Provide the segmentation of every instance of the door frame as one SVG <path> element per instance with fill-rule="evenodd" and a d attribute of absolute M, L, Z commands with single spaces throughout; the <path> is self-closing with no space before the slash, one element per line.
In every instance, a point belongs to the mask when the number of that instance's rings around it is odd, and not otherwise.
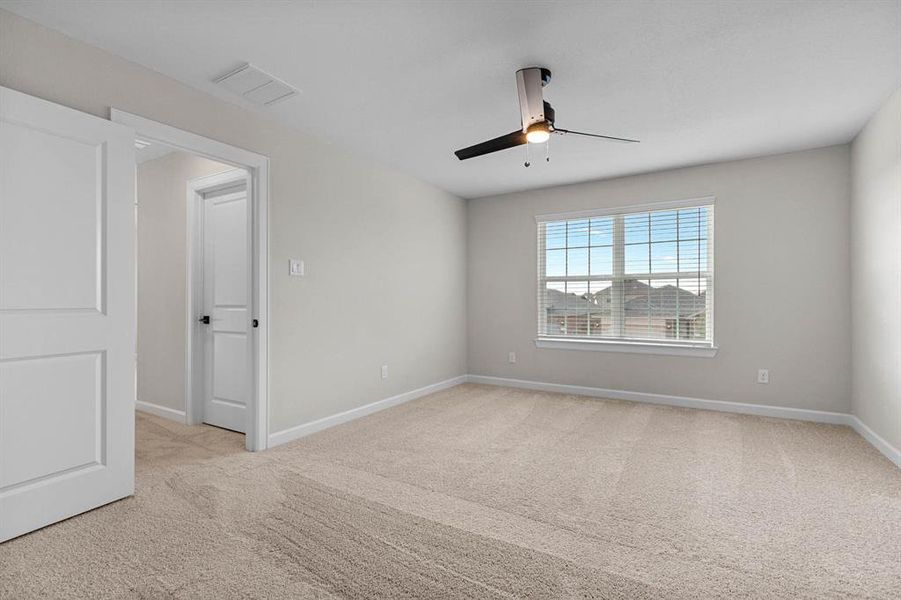
<path fill-rule="evenodd" d="M 206 378 L 205 362 L 208 349 L 202 339 L 198 339 L 197 315 L 204 314 L 204 252 L 204 203 L 207 195 L 238 187 L 242 182 L 247 184 L 245 191 L 251 187 L 250 177 L 246 169 L 237 168 L 189 180 L 187 184 L 186 207 L 187 215 L 186 292 L 186 359 L 185 382 L 185 424 L 198 425 L 204 422 L 204 396 L 210 383 Z M 253 256 L 249 256 L 248 265 L 252 264 Z M 245 423 L 245 429 L 249 429 L 250 423 Z M 251 307 L 251 319 L 255 315 Z M 252 411 L 252 403 L 246 410 Z M 246 192 L 249 201 L 250 193 Z"/>
<path fill-rule="evenodd" d="M 249 173 L 248 199 L 251 204 L 252 226 L 252 251 L 251 270 L 252 274 L 251 317 L 259 320 L 259 327 L 254 329 L 252 348 L 253 352 L 252 387 L 248 411 L 250 416 L 245 435 L 245 447 L 252 452 L 268 448 L 269 378 L 268 345 L 269 333 L 269 279 L 268 256 L 269 161 L 268 157 L 114 108 L 111 108 L 110 120 L 131 127 L 138 138 L 167 145 L 176 149 L 244 169 Z M 191 401 L 191 396 L 186 396 L 185 423 L 193 423 Z M 185 364 L 192 362 L 193 348 L 186 348 Z M 188 288 L 188 311 L 193 319 L 191 289 Z M 188 250 L 190 254 L 192 231 L 189 223 L 187 235 Z M 192 262 L 189 256 L 186 278 L 191 277 Z M 186 372 L 186 389 L 191 379 L 191 371 Z"/>

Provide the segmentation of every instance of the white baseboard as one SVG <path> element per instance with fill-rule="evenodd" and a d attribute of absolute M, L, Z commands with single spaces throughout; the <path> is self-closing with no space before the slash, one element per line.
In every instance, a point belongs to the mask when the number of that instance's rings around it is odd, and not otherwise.
<path fill-rule="evenodd" d="M 185 411 L 178 410 L 151 403 L 142 401 L 136 401 L 136 410 L 178 422 L 184 424 L 186 421 L 186 415 Z"/>
<path fill-rule="evenodd" d="M 901 468 L 901 451 L 893 446 L 875 432 L 855 415 L 848 415 L 850 421 L 849 425 L 859 434 L 897 466 Z"/>
<path fill-rule="evenodd" d="M 387 398 L 353 409 L 314 421 L 269 434 L 268 443 L 269 448 L 295 440 L 328 428 L 416 399 L 466 382 L 468 376 L 463 375 L 456 377 Z"/>
<path fill-rule="evenodd" d="M 550 383 L 477 375 L 468 375 L 467 382 L 578 395 L 688 408 L 818 422 L 822 423 L 850 425 L 850 414 L 844 413 L 781 407 L 746 403 L 742 403 L 628 391 L 592 387 Z"/>

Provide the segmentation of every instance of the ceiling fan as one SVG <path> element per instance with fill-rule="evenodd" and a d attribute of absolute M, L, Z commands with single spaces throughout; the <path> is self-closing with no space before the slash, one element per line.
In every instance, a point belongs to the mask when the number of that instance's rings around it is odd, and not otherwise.
<path fill-rule="evenodd" d="M 555 127 L 555 111 L 548 102 L 544 100 L 542 89 L 551 81 L 551 71 L 543 67 L 531 67 L 518 70 L 516 74 L 517 88 L 521 112 L 522 129 L 454 152 L 460 161 L 526 144 L 537 144 L 549 142 L 550 134 L 586 136 L 624 143 L 638 143 L 638 140 L 568 130 Z M 527 153 L 526 168 L 531 164 Z M 549 154 L 545 157 L 549 162 Z"/>

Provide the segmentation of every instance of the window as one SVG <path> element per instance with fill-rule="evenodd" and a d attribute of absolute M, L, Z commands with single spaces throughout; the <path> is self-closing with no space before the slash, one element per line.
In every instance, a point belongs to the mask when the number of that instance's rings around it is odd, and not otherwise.
<path fill-rule="evenodd" d="M 539 346 L 545 340 L 620 342 L 626 344 L 713 348 L 713 199 L 701 201 L 659 204 L 628 212 L 618 210 L 538 217 L 539 322 L 538 326 Z"/>

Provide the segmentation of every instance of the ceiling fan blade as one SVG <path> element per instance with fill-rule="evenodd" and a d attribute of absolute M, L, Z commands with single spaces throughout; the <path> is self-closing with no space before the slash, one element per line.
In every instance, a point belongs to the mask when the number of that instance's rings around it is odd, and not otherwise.
<path fill-rule="evenodd" d="M 462 149 L 454 152 L 459 160 L 463 160 L 491 153 L 521 145 L 526 143 L 526 135 L 520 130 Z"/>
<path fill-rule="evenodd" d="M 555 128 L 554 133 L 565 135 L 569 134 L 576 135 L 599 138 L 617 142 L 628 143 L 640 143 L 640 141 L 638 140 L 595 134 Z"/>

